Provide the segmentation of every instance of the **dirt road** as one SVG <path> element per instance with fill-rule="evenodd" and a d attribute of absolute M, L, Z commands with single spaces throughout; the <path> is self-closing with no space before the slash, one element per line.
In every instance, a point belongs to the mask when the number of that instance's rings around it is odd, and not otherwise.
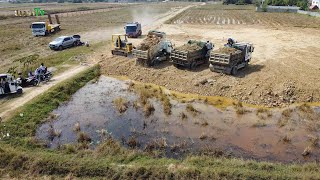
<path fill-rule="evenodd" d="M 41 86 L 36 87 L 24 88 L 24 92 L 21 96 L 10 99 L 1 105 L 0 112 L 1 110 L 0 116 L 2 120 L 5 120 L 10 114 L 12 112 L 16 109 L 22 106 L 34 98 L 48 90 L 48 89 L 65 80 L 70 78 L 75 75 L 85 70 L 92 65 L 88 65 L 86 66 L 82 65 L 78 65 L 78 66 L 73 67 L 67 71 L 58 75 L 53 77 L 50 82 L 39 85 Z"/>
<path fill-rule="evenodd" d="M 87 69 L 91 66 L 97 63 L 96 59 L 97 60 L 101 53 L 97 53 L 87 58 L 89 63 L 90 61 L 90 65 L 82 66 L 84 65 L 79 65 L 70 69 L 65 72 L 53 77 L 53 78 L 48 84 L 43 84 L 39 87 L 35 87 L 25 88 L 22 96 L 10 99 L 0 100 L 3 101 L 0 110 L 0 116 L 3 121 L 9 116 L 11 112 L 22 106 L 34 98 L 48 90 L 48 89 L 65 80 Z M 172 17 L 173 17 L 188 8 L 192 7 L 192 5 L 179 9 L 174 9 L 162 15 L 155 17 L 154 23 L 146 24 L 144 27 L 144 31 L 147 32 L 152 29 L 156 29 L 160 27 L 165 21 Z M 91 41 L 96 41 L 94 42 L 100 41 L 107 40 L 111 37 L 104 34 L 105 39 L 99 36 L 90 36 L 91 32 L 86 33 L 88 34 L 84 34 L 84 36 Z M 141 39 L 136 39 L 133 41 L 137 42 L 141 41 Z M 110 47 L 106 45 L 106 49 L 110 51 Z M 105 58 L 110 58 L 110 55 L 106 55 Z M 97 34 L 94 31 L 93 34 Z"/>

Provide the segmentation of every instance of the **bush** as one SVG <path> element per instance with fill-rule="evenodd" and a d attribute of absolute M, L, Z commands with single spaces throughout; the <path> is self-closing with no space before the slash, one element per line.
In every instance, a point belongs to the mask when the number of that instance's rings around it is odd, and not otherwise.
<path fill-rule="evenodd" d="M 56 2 L 60 3 L 64 3 L 66 1 L 62 0 L 59 0 Z"/>

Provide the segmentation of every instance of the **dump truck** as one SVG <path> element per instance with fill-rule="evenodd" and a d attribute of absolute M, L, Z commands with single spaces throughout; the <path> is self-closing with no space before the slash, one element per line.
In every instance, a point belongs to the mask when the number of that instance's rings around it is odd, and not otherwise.
<path fill-rule="evenodd" d="M 53 24 L 52 19 L 50 14 L 48 14 L 48 20 L 45 22 L 35 22 L 31 24 L 32 34 L 34 36 L 46 36 L 52 33 L 54 33 L 58 31 L 60 31 L 61 28 L 59 19 L 58 15 L 55 15 L 56 20 L 56 24 Z"/>
<path fill-rule="evenodd" d="M 202 41 L 190 40 L 187 43 L 181 46 L 174 49 L 171 54 L 171 61 L 176 67 L 178 66 L 182 66 L 187 67 L 191 69 L 195 69 L 198 65 L 207 63 L 208 62 L 208 58 L 206 56 L 207 52 L 206 43 Z"/>
<path fill-rule="evenodd" d="M 149 31 L 147 38 L 143 40 L 143 41 L 140 46 L 139 46 L 135 49 L 133 49 L 133 56 L 137 58 L 136 62 L 141 65 L 148 66 L 153 66 L 158 64 L 162 61 L 165 61 L 170 59 L 170 55 L 172 50 L 172 45 L 170 41 L 166 39 L 166 35 L 164 32 L 156 31 Z"/>
<path fill-rule="evenodd" d="M 137 22 L 130 22 L 132 23 L 127 23 L 125 27 L 124 27 L 126 35 L 130 38 L 137 38 L 142 35 L 141 24 Z"/>
<path fill-rule="evenodd" d="M 212 72 L 217 72 L 232 75 L 237 75 L 239 69 L 243 68 L 247 66 L 251 59 L 251 55 L 254 50 L 254 48 L 253 44 L 249 43 L 235 43 L 230 47 L 226 46 L 217 50 L 211 52 L 209 62 L 210 62 L 209 67 Z"/>

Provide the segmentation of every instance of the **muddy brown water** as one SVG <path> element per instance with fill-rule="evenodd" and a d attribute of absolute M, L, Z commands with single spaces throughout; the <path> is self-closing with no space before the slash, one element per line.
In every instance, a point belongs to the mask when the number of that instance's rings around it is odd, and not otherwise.
<path fill-rule="evenodd" d="M 223 110 L 214 107 L 203 102 L 193 101 L 192 105 L 199 113 L 189 112 L 186 108 L 189 103 L 182 103 L 171 99 L 172 109 L 172 114 L 168 116 L 164 114 L 162 103 L 154 98 L 149 100 L 156 109 L 149 117 L 145 117 L 143 108 L 134 109 L 133 102 L 140 99 L 138 95 L 128 89 L 129 80 L 125 81 L 103 76 L 95 83 L 90 83 L 75 93 L 70 101 L 53 111 L 57 115 L 55 119 L 40 126 L 36 133 L 37 138 L 46 142 L 49 148 L 56 148 L 61 145 L 77 142 L 79 132 L 75 132 L 75 124 L 80 123 L 80 132 L 85 132 L 92 139 L 91 144 L 93 148 L 102 142 L 102 130 L 128 148 L 134 147 L 145 151 L 152 150 L 161 150 L 166 157 L 180 158 L 190 154 L 201 154 L 229 156 L 256 160 L 288 163 L 293 162 L 301 163 L 318 161 L 320 157 L 320 150 L 317 138 L 320 134 L 320 107 L 313 107 L 304 111 L 294 106 L 287 108 L 293 110 L 282 114 L 283 110 L 275 109 L 268 112 L 257 112 L 257 109 L 245 107 L 245 113 L 237 113 L 235 107 L 229 107 Z M 128 109 L 121 115 L 113 104 L 113 100 L 120 97 L 125 99 L 129 102 Z M 51 126 L 57 132 L 61 132 L 60 136 L 50 137 Z M 309 145 L 310 153 L 306 156 L 301 155 Z M 186 115 L 183 118 L 182 113 Z"/>

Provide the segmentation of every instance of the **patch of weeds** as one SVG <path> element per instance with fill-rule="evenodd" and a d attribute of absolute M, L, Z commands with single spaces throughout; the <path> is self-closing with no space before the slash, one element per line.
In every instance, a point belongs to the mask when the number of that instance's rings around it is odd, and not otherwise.
<path fill-rule="evenodd" d="M 149 84 L 134 84 L 131 86 L 129 86 L 129 90 L 133 90 L 139 93 L 140 97 L 140 101 L 143 106 L 144 106 L 148 103 L 148 99 L 153 98 L 155 98 L 161 101 L 163 105 L 163 110 L 166 115 L 170 115 L 171 113 L 171 108 L 172 106 L 170 102 L 170 99 L 167 94 L 164 93 L 161 87 L 154 86 Z"/>
<path fill-rule="evenodd" d="M 192 104 L 187 104 L 186 109 L 186 110 L 192 114 L 194 116 L 195 116 L 200 112 L 198 110 L 194 108 Z"/>
<path fill-rule="evenodd" d="M 208 138 L 208 136 L 203 132 L 200 136 L 199 138 L 200 140 L 204 140 Z"/>
<path fill-rule="evenodd" d="M 263 121 L 258 121 L 251 126 L 253 127 L 257 127 L 255 128 L 264 127 L 266 126 L 266 123 Z"/>
<path fill-rule="evenodd" d="M 282 111 L 282 116 L 286 118 L 289 118 L 291 114 L 293 111 L 292 109 L 286 109 Z"/>
<path fill-rule="evenodd" d="M 91 138 L 88 134 L 84 132 L 80 132 L 78 135 L 77 141 L 80 143 L 90 143 L 91 142 Z"/>
<path fill-rule="evenodd" d="M 48 138 L 51 142 L 55 137 L 58 137 L 58 139 L 61 135 L 61 130 L 55 130 L 52 124 L 49 125 L 48 134 Z"/>
<path fill-rule="evenodd" d="M 288 119 L 284 118 L 280 118 L 282 119 L 279 119 L 277 123 L 279 127 L 285 127 L 283 126 L 287 125 L 288 121 Z"/>
<path fill-rule="evenodd" d="M 170 100 L 167 95 L 163 95 L 161 98 L 161 100 L 163 104 L 163 108 L 164 112 L 166 115 L 170 115 L 171 114 L 171 110 L 172 104 L 171 106 Z"/>
<path fill-rule="evenodd" d="M 309 105 L 305 103 L 303 104 L 297 108 L 302 112 L 310 114 L 314 113 L 314 112 L 310 105 Z"/>
<path fill-rule="evenodd" d="M 201 124 L 201 126 L 208 126 L 209 125 L 207 121 L 202 121 Z"/>
<path fill-rule="evenodd" d="M 80 123 L 78 122 L 74 125 L 73 130 L 73 131 L 78 132 L 80 132 L 81 128 Z"/>
<path fill-rule="evenodd" d="M 65 153 L 69 154 L 73 154 L 77 152 L 76 149 L 77 148 L 73 145 L 71 144 L 67 144 L 61 147 L 63 148 L 61 148 Z"/>
<path fill-rule="evenodd" d="M 271 117 L 272 115 L 272 111 L 271 113 L 268 109 L 264 108 L 258 108 L 256 112 L 256 115 L 262 119 L 265 119 L 264 113 L 267 117 Z"/>
<path fill-rule="evenodd" d="M 181 111 L 180 116 L 182 120 L 186 120 L 188 118 L 186 114 L 183 112 L 182 113 Z"/>
<path fill-rule="evenodd" d="M 304 150 L 302 154 L 303 156 L 307 156 L 310 155 L 310 154 L 312 150 L 313 149 L 309 146 L 307 146 Z"/>
<path fill-rule="evenodd" d="M 318 145 L 319 137 L 311 135 L 308 135 L 310 143 L 311 143 L 311 146 L 316 147 Z"/>
<path fill-rule="evenodd" d="M 137 100 L 133 102 L 133 106 L 136 111 L 140 108 L 140 104 L 139 104 L 138 100 Z"/>
<path fill-rule="evenodd" d="M 291 138 L 287 135 L 285 135 L 281 140 L 283 141 L 281 142 L 287 143 L 291 142 Z"/>
<path fill-rule="evenodd" d="M 247 112 L 245 108 L 243 107 L 237 107 L 236 110 L 236 114 L 238 115 L 242 115 L 246 113 Z"/>
<path fill-rule="evenodd" d="M 149 117 L 152 113 L 153 115 L 153 113 L 155 110 L 154 106 L 149 102 L 148 102 L 144 105 L 144 109 L 143 107 L 144 111 L 144 113 L 145 117 Z"/>
<path fill-rule="evenodd" d="M 238 115 L 242 115 L 246 113 L 247 111 L 243 106 L 242 102 L 236 102 L 238 103 L 233 103 L 234 106 L 236 110 L 236 114 Z"/>
<path fill-rule="evenodd" d="M 114 98 L 113 102 L 116 108 L 120 114 L 124 113 L 128 108 L 128 103 L 129 105 L 128 101 L 121 97 L 119 97 L 115 99 Z"/>
<path fill-rule="evenodd" d="M 137 139 L 135 138 L 137 137 L 132 136 L 130 137 L 129 138 L 127 142 L 127 145 L 131 148 L 135 148 L 139 146 L 139 143 Z"/>
<path fill-rule="evenodd" d="M 204 101 L 204 103 L 208 103 L 208 101 L 209 101 L 207 97 L 206 97 Z"/>

